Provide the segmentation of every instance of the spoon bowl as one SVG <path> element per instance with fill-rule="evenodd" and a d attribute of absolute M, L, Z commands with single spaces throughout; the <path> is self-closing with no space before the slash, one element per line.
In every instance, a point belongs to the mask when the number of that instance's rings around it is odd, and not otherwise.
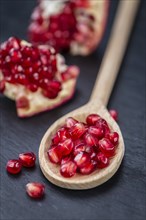
<path fill-rule="evenodd" d="M 95 187 L 105 182 L 113 176 L 119 167 L 123 158 L 125 149 L 122 134 L 118 125 L 115 121 L 110 115 L 107 109 L 99 102 L 98 101 L 95 105 L 91 102 L 90 102 L 85 105 L 73 111 L 57 120 L 47 131 L 44 136 L 41 142 L 39 152 L 39 156 L 40 166 L 43 173 L 48 180 L 54 184 L 61 187 L 71 189 L 87 189 Z M 84 175 L 76 174 L 74 177 L 70 178 L 64 178 L 60 173 L 59 168 L 60 170 L 60 165 L 54 164 L 49 161 L 48 157 L 47 152 L 51 143 L 51 138 L 61 126 L 65 124 L 65 119 L 69 117 L 72 117 L 80 121 L 85 122 L 87 116 L 92 113 L 94 113 L 98 114 L 107 121 L 110 126 L 112 130 L 116 131 L 119 135 L 119 144 L 116 150 L 116 154 L 110 161 L 110 162 L 109 166 L 103 169 L 98 169 L 89 175 Z"/>
<path fill-rule="evenodd" d="M 56 185 L 64 188 L 73 189 L 87 189 L 95 187 L 105 182 L 113 176 L 118 169 L 122 161 L 124 154 L 125 149 L 124 145 L 124 141 L 119 127 L 115 121 L 110 115 L 108 111 L 105 106 L 107 105 L 109 98 L 122 62 L 130 34 L 134 21 L 138 7 L 140 1 L 125 1 L 121 0 L 117 11 L 109 42 L 101 65 L 95 84 L 91 97 L 88 103 L 81 107 L 67 114 L 59 119 L 48 129 L 43 138 L 40 145 L 39 152 L 39 161 L 41 169 L 45 176 L 48 180 Z M 89 175 L 83 175 L 77 174 L 70 178 L 64 178 L 60 173 L 59 169 L 59 165 L 54 164 L 49 161 L 48 157 L 47 152 L 51 143 L 51 138 L 61 126 L 65 124 L 65 118 L 72 117 L 84 123 L 86 118 L 90 114 L 95 114 L 100 114 L 99 115 L 108 122 L 109 127 L 114 131 L 116 131 L 119 135 L 119 143 L 116 150 L 116 154 L 114 156 L 110 161 L 110 163 L 107 168 L 102 169 L 98 169 Z"/>

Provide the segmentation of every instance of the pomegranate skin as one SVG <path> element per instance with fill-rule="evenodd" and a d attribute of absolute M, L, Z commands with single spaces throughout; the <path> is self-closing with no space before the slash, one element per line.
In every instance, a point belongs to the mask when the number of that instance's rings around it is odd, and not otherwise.
<path fill-rule="evenodd" d="M 16 174 L 20 173 L 22 168 L 22 165 L 20 161 L 21 160 L 13 159 L 11 160 L 10 160 L 7 162 L 6 169 L 8 173 L 12 174 Z"/>

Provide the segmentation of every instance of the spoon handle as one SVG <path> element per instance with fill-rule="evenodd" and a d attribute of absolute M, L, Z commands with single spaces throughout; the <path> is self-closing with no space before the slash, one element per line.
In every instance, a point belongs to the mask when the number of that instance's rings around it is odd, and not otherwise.
<path fill-rule="evenodd" d="M 108 45 L 104 55 L 98 75 L 95 84 L 90 100 L 95 102 L 95 100 L 100 99 L 104 105 L 107 105 L 113 87 L 120 67 L 126 48 L 130 34 L 134 21 L 138 7 L 140 0 L 121 0 L 119 4 L 115 19 L 112 30 Z"/>

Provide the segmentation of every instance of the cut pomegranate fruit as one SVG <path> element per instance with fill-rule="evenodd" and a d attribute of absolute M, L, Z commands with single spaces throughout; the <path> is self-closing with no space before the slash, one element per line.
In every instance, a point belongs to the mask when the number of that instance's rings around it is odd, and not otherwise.
<path fill-rule="evenodd" d="M 19 159 L 21 162 L 22 166 L 27 167 L 33 167 L 35 165 L 36 157 L 34 153 L 32 152 L 25 152 L 27 153 L 23 153 L 19 154 Z"/>
<path fill-rule="evenodd" d="M 13 159 L 11 161 L 10 159 L 7 163 L 6 168 L 7 172 L 9 172 L 11 174 L 16 174 L 20 173 L 21 169 L 22 169 L 22 165 L 20 161 L 21 160 Z"/>
<path fill-rule="evenodd" d="M 68 161 L 68 162 L 62 164 L 60 168 L 60 172 L 62 176 L 67 177 L 71 177 L 75 175 L 76 173 L 77 167 L 76 163 L 72 161 Z"/>
<path fill-rule="evenodd" d="M 17 113 L 19 117 L 28 117 L 41 112 L 52 109 L 62 104 L 67 101 L 73 96 L 77 79 L 79 72 L 78 67 L 74 66 L 67 66 L 62 56 L 56 52 L 54 48 L 47 45 L 45 46 L 33 46 L 25 41 L 18 39 L 14 37 L 10 37 L 8 41 L 1 44 L 0 53 L 0 91 L 6 96 L 11 99 L 16 101 Z M 64 73 L 68 75 L 65 80 L 62 76 Z"/>
<path fill-rule="evenodd" d="M 64 177 L 72 177 L 77 173 L 85 175 L 89 174 L 93 172 L 98 168 L 103 168 L 109 166 L 110 157 L 113 157 L 115 155 L 115 151 L 119 141 L 119 137 L 118 133 L 110 129 L 107 122 L 102 118 L 98 115 L 94 114 L 87 115 L 86 122 L 88 123 L 78 121 L 74 118 L 70 117 L 65 120 L 65 124 L 59 129 L 53 137 L 50 148 L 48 150 L 48 154 L 49 160 L 53 163 L 60 164 L 60 174 Z"/>
<path fill-rule="evenodd" d="M 114 156 L 115 152 L 115 146 L 111 143 L 109 139 L 105 138 L 104 138 L 100 140 L 99 143 L 99 148 L 101 151 L 102 152 L 108 157 L 110 157 Z"/>
<path fill-rule="evenodd" d="M 36 44 L 49 44 L 53 46 L 57 51 L 70 49 L 72 54 L 77 54 L 86 55 L 92 52 L 97 46 L 100 42 L 102 38 L 105 29 L 107 18 L 108 12 L 109 0 L 96 1 L 86 0 L 73 0 L 63 1 L 52 0 L 48 1 L 44 0 L 40 0 L 38 6 L 34 10 L 31 17 L 31 22 L 28 29 L 28 34 L 30 41 Z"/>
<path fill-rule="evenodd" d="M 45 189 L 45 185 L 37 182 L 30 182 L 32 183 L 28 183 L 26 186 L 26 191 L 27 193 L 31 198 L 38 199 L 42 198 L 44 195 Z"/>
<path fill-rule="evenodd" d="M 112 109 L 110 110 L 109 111 L 109 112 L 112 117 L 115 121 L 118 121 L 118 112 L 116 110 Z"/>

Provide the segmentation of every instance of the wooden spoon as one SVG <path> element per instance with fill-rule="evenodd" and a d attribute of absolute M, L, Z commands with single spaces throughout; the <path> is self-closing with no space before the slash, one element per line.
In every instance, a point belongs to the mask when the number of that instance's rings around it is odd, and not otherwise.
<path fill-rule="evenodd" d="M 58 120 L 48 129 L 43 138 L 40 145 L 39 152 L 39 160 L 41 169 L 46 178 L 51 182 L 56 185 L 64 188 L 73 189 L 87 189 L 95 187 L 105 182 L 109 179 L 115 174 L 119 167 L 123 158 L 124 154 L 124 143 L 123 139 L 122 134 L 119 127 L 110 115 L 106 107 L 108 101 L 118 72 L 125 52 L 129 37 L 139 4 L 139 0 L 132 1 L 130 0 L 125 1 L 121 0 L 119 5 L 108 46 L 105 53 L 98 76 L 90 99 L 88 103 L 81 107 L 69 113 L 62 117 Z M 97 170 L 89 175 L 83 175 L 77 174 L 73 177 L 69 178 L 65 178 L 61 176 L 59 171 L 60 165 L 57 165 L 50 162 L 47 155 L 47 151 L 49 147 L 51 142 L 51 138 L 61 126 L 65 124 L 65 119 L 68 117 L 73 117 L 78 120 L 84 122 L 87 115 L 92 113 L 97 113 L 107 121 L 112 129 L 118 132 L 119 136 L 119 144 L 116 151 L 116 155 L 112 158 L 109 166 L 103 169 Z"/>

